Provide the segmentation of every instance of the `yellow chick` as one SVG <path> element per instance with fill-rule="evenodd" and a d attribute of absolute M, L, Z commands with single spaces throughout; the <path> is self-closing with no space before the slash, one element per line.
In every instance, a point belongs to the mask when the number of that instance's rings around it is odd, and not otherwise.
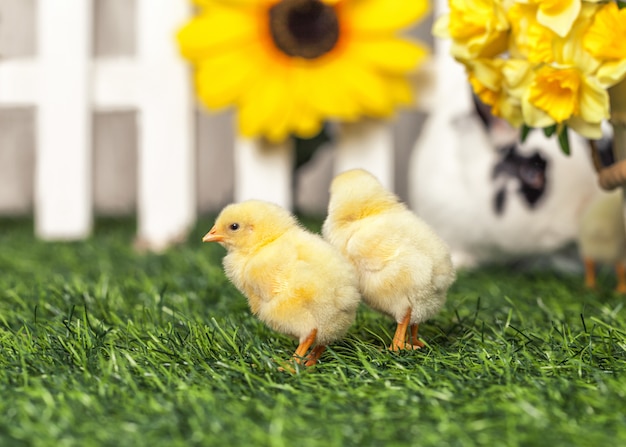
<path fill-rule="evenodd" d="M 360 302 L 356 273 L 353 267 L 338 251 L 319 236 L 305 230 L 288 211 L 275 204 L 252 200 L 225 207 L 217 218 L 214 226 L 203 238 L 203 242 L 217 242 L 226 248 L 227 254 L 223 260 L 225 274 L 246 297 L 251 311 L 262 321 L 274 330 L 294 337 L 300 341 L 294 355 L 296 362 L 310 366 L 316 363 L 328 344 L 343 337 L 355 319 L 356 311 Z M 305 357 L 308 349 L 315 344 L 309 356 Z"/>
<path fill-rule="evenodd" d="M 444 306 L 447 291 L 456 276 L 448 247 L 431 228 L 414 214 L 392 193 L 385 189 L 375 176 L 366 171 L 357 169 L 345 172 L 335 177 L 331 184 L 328 216 L 323 225 L 322 232 L 325 239 L 338 248 L 356 267 L 359 280 L 359 288 L 365 303 L 374 309 L 390 316 L 397 322 L 397 327 L 390 349 L 396 351 L 402 349 L 416 349 L 425 345 L 417 338 L 419 324 L 434 316 Z M 406 342 L 408 326 L 412 325 L 410 343 Z"/>
<path fill-rule="evenodd" d="M 579 251 L 585 267 L 585 286 L 592 288 L 596 286 L 596 262 L 615 265 L 617 276 L 617 292 L 626 293 L 626 230 L 624 222 L 623 205 L 623 192 L 619 189 L 610 193 L 604 194 L 589 205 L 582 215 L 579 223 L 578 244 Z"/>

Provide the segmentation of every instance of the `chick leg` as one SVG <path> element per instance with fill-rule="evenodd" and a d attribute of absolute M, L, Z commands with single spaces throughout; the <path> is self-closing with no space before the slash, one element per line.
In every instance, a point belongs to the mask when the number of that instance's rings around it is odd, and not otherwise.
<path fill-rule="evenodd" d="M 302 363 L 302 360 L 309 349 L 315 341 L 317 334 L 317 329 L 313 329 L 309 335 L 305 339 L 301 341 L 294 354 L 294 359 L 295 357 L 297 363 Z M 321 351 L 319 354 L 321 355 Z"/>
<path fill-rule="evenodd" d="M 411 313 L 411 309 L 409 308 L 405 316 L 397 325 L 396 331 L 393 338 L 391 346 L 390 345 L 389 350 L 396 351 L 408 348 L 407 347 L 406 338 L 407 331 L 409 324 Z"/>
<path fill-rule="evenodd" d="M 595 288 L 596 284 L 595 262 L 588 258 L 584 259 L 585 277 L 585 286 L 588 288 Z"/>
<path fill-rule="evenodd" d="M 413 347 L 413 349 L 416 349 L 424 347 L 425 345 L 418 337 L 418 333 L 419 325 L 417 324 L 412 324 L 411 327 L 411 342 L 410 342 Z"/>
<path fill-rule="evenodd" d="M 624 263 L 620 262 L 621 263 L 617 263 L 615 267 L 617 276 L 617 286 L 616 291 L 620 293 L 626 293 L 626 266 Z"/>
<path fill-rule="evenodd" d="M 313 329 L 309 335 L 303 340 L 299 344 L 293 356 L 296 363 L 301 364 L 305 361 L 305 366 L 309 366 L 315 364 L 321 355 L 325 348 L 325 346 L 318 346 L 313 349 L 309 357 L 305 358 L 305 354 L 315 341 L 317 334 L 317 329 Z M 294 374 L 297 371 L 291 367 L 286 365 L 278 368 L 279 371 L 287 371 Z"/>
<path fill-rule="evenodd" d="M 314 347 L 309 355 L 306 359 L 305 367 L 306 366 L 311 366 L 316 364 L 319 359 L 326 348 L 327 347 L 323 345 L 319 345 L 315 347 Z"/>

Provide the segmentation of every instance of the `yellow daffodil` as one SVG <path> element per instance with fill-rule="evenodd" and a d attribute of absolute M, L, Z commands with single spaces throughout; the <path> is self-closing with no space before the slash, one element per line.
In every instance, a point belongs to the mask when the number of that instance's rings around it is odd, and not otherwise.
<path fill-rule="evenodd" d="M 566 125 L 587 138 L 598 138 L 602 136 L 601 123 L 610 117 L 610 101 L 607 89 L 626 81 L 626 8 L 620 9 L 615 1 L 598 0 L 449 0 L 450 12 L 437 20 L 433 31 L 435 36 L 452 38 L 451 54 L 466 67 L 469 81 L 478 97 L 492 108 L 492 112 L 516 126 L 523 124 L 543 128 L 555 125 L 562 130 Z"/>
<path fill-rule="evenodd" d="M 512 59 L 481 59 L 465 62 L 468 74 L 468 79 L 474 91 L 481 101 L 490 106 L 492 114 L 506 120 L 512 125 L 517 127 L 523 124 L 522 101 L 523 94 L 532 80 L 532 67 L 527 61 Z"/>
<path fill-rule="evenodd" d="M 600 138 L 602 134 L 601 129 L 601 122 L 609 117 L 609 97 L 606 91 L 595 78 L 587 76 L 578 69 L 573 67 L 558 68 L 553 66 L 545 65 L 538 69 L 524 99 L 526 104 L 523 106 L 525 122 L 534 127 L 546 127 L 550 125 L 566 123 L 580 134 L 590 138 Z"/>
<path fill-rule="evenodd" d="M 413 24 L 428 12 L 428 1 L 422 0 L 195 0 L 199 13 L 177 34 L 181 52 L 194 66 L 197 93 L 201 101 L 212 110 L 234 105 L 237 109 L 240 132 L 247 136 L 264 136 L 273 141 L 280 141 L 292 134 L 307 138 L 319 132 L 325 120 L 332 119 L 352 121 L 364 116 L 389 117 L 397 106 L 411 104 L 413 94 L 406 75 L 416 69 L 426 54 L 425 47 L 415 42 L 398 36 L 399 31 Z"/>
<path fill-rule="evenodd" d="M 452 43 L 451 54 L 457 58 L 465 60 L 473 58 L 492 57 L 504 51 L 507 47 L 507 42 L 509 26 L 503 6 L 498 0 L 449 0 L 450 13 L 441 17 L 434 25 L 434 34 L 441 37 L 452 37 Z"/>
<path fill-rule="evenodd" d="M 585 49 L 596 58 L 604 61 L 598 70 L 597 75 L 600 82 L 607 87 L 615 85 L 626 77 L 626 8 L 620 10 L 614 1 L 603 5 L 595 15 L 591 25 L 585 34 L 583 44 Z"/>
<path fill-rule="evenodd" d="M 576 70 L 571 68 L 565 69 L 556 69 L 549 66 L 544 66 L 536 73 L 536 77 L 529 91 L 529 100 L 532 104 L 548 113 L 556 122 L 562 122 L 566 120 L 571 116 L 578 113 L 578 98 L 581 81 L 580 73 Z"/>

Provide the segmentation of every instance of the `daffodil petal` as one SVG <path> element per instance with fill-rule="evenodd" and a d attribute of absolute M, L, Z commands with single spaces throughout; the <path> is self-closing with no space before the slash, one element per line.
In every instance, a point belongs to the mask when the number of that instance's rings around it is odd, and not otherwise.
<path fill-rule="evenodd" d="M 584 137 L 597 140 L 602 138 L 603 134 L 602 127 L 602 123 L 590 123 L 579 117 L 574 116 L 567 121 L 567 125 L 573 130 Z"/>
<path fill-rule="evenodd" d="M 501 96 L 497 104 L 498 116 L 506 120 L 510 124 L 514 127 L 520 127 L 524 122 L 523 113 L 520 102 L 504 96 Z"/>
<path fill-rule="evenodd" d="M 584 38 L 584 45 L 585 49 L 598 58 L 605 60 L 617 60 L 626 58 L 626 9 L 618 9 L 616 3 L 610 2 L 603 6 L 595 15 L 592 24 L 589 28 Z"/>
<path fill-rule="evenodd" d="M 482 57 L 492 57 L 506 50 L 507 46 L 510 25 L 506 17 L 504 6 L 497 1 L 493 0 L 450 0 L 450 15 L 448 21 L 448 31 L 453 40 L 451 51 L 453 56 L 462 59 L 472 59 Z"/>
<path fill-rule="evenodd" d="M 430 9 L 428 0 L 358 0 L 356 1 L 347 1 L 340 5 L 346 11 L 341 11 L 351 31 L 366 32 L 391 32 L 408 27 L 426 15 Z"/>
<path fill-rule="evenodd" d="M 523 99 L 521 104 L 524 121 L 528 126 L 536 128 L 543 128 L 548 127 L 556 123 L 552 117 L 542 110 L 534 106 L 528 99 L 528 91 Z"/>
<path fill-rule="evenodd" d="M 592 123 L 599 123 L 609 118 L 609 97 L 606 89 L 602 87 L 598 81 L 593 78 L 583 78 L 581 83 L 580 94 L 580 99 L 579 114 L 583 120 Z"/>
<path fill-rule="evenodd" d="M 505 82 L 506 89 L 509 95 L 520 100 L 531 83 L 533 78 L 532 64 L 526 60 L 520 59 L 509 59 L 502 65 L 502 72 Z"/>
<path fill-rule="evenodd" d="M 626 58 L 619 61 L 611 62 L 607 62 L 600 66 L 597 72 L 596 76 L 600 83 L 605 87 L 610 87 L 626 79 Z"/>
<path fill-rule="evenodd" d="M 562 0 L 554 1 L 541 1 L 537 16 L 537 21 L 542 25 L 550 29 L 562 37 L 566 36 L 579 13 L 581 8 L 581 0 Z"/>
<path fill-rule="evenodd" d="M 446 14 L 441 16 L 436 19 L 432 28 L 432 33 L 435 37 L 442 38 L 449 38 L 450 36 L 449 28 L 450 22 L 450 14 Z"/>

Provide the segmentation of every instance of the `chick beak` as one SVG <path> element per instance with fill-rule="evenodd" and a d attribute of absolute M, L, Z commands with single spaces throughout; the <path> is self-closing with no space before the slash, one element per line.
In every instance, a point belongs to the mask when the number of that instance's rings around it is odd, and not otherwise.
<path fill-rule="evenodd" d="M 202 239 L 203 242 L 221 242 L 225 239 L 223 235 L 217 233 L 217 229 L 214 225 L 211 229 Z"/>

